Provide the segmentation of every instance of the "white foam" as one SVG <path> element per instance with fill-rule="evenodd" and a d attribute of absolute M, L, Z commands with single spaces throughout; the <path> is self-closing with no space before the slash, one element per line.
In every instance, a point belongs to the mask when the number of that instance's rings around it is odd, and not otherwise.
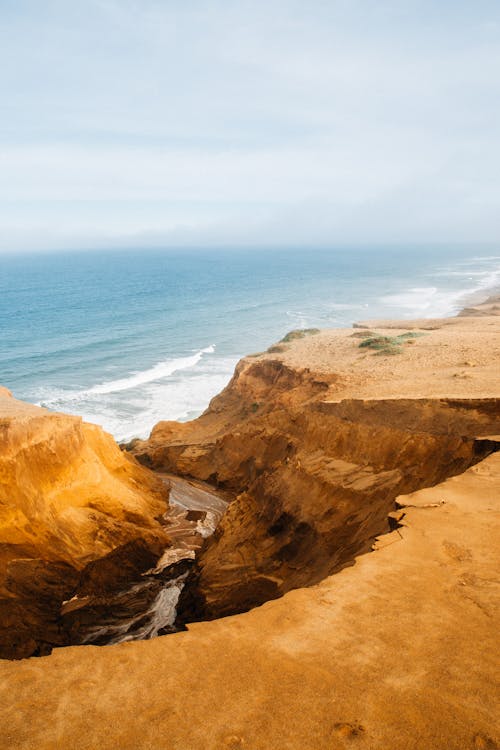
<path fill-rule="evenodd" d="M 137 372 L 121 373 L 123 377 L 107 380 L 103 371 L 89 388 L 41 388 L 37 397 L 39 405 L 82 416 L 85 420 L 101 425 L 119 441 L 127 441 L 134 437 L 146 437 L 156 423 L 162 420 L 183 420 L 193 418 L 206 409 L 212 397 L 221 391 L 230 379 L 238 357 L 208 356 L 214 354 L 215 346 L 211 345 L 185 356 L 161 360 L 151 367 Z M 492 256 L 484 259 L 475 258 L 441 267 L 424 281 L 420 281 L 408 289 L 376 298 L 377 292 L 361 301 L 341 298 L 334 302 L 324 301 L 304 301 L 301 309 L 282 309 L 280 313 L 284 333 L 288 328 L 322 326 L 332 324 L 349 325 L 355 317 L 351 310 L 368 308 L 370 317 L 440 317 L 455 314 L 462 307 L 472 303 L 468 300 L 479 293 L 488 296 L 488 290 L 500 286 L 500 257 Z"/>
<path fill-rule="evenodd" d="M 438 275 L 445 276 L 461 276 L 469 281 L 475 282 L 475 284 L 462 289 L 448 290 L 433 286 L 411 288 L 401 293 L 383 296 L 380 301 L 389 307 L 402 309 L 407 317 L 415 315 L 421 315 L 429 317 L 444 317 L 455 313 L 466 304 L 468 299 L 478 293 L 496 289 L 500 284 L 500 269 L 473 271 L 464 267 L 464 271 L 448 271 L 444 270 Z"/>
<path fill-rule="evenodd" d="M 119 441 L 127 441 L 134 437 L 146 438 L 155 424 L 162 420 L 180 420 L 197 417 L 208 405 L 210 400 L 225 387 L 233 372 L 238 359 L 225 357 L 197 357 L 197 362 L 189 367 L 175 369 L 169 376 L 141 383 L 129 389 L 108 389 L 104 392 L 93 388 L 78 391 L 44 390 L 39 397 L 39 405 L 65 412 L 76 413 L 86 421 L 100 425 Z M 197 353 L 209 354 L 214 350 L 211 346 Z"/>
<path fill-rule="evenodd" d="M 163 379 L 168 377 L 176 372 L 193 367 L 199 362 L 204 354 L 212 353 L 216 350 L 213 344 L 188 357 L 179 358 L 163 361 L 158 363 L 150 369 L 136 373 L 124 378 L 102 383 L 87 390 L 85 394 L 110 394 L 130 389 L 154 381 Z"/>
<path fill-rule="evenodd" d="M 452 300 L 456 298 L 458 292 L 451 292 L 447 294 L 439 291 L 437 287 L 416 287 L 397 294 L 387 295 L 381 298 L 382 302 L 391 306 L 408 310 L 414 312 L 424 313 L 428 311 L 432 308 L 442 307 L 443 302 L 448 306 Z"/>
<path fill-rule="evenodd" d="M 224 359 L 217 364 L 221 365 L 212 371 L 204 368 L 204 372 L 184 377 L 175 381 L 147 385 L 141 393 L 141 405 L 137 404 L 137 410 L 133 417 L 125 419 L 119 416 L 114 415 L 112 406 L 108 413 L 111 420 L 105 420 L 105 427 L 119 440 L 128 440 L 134 437 L 146 437 L 157 422 L 163 420 L 184 420 L 193 418 L 206 409 L 211 399 L 221 391 L 227 384 L 234 370 L 237 359 Z"/>

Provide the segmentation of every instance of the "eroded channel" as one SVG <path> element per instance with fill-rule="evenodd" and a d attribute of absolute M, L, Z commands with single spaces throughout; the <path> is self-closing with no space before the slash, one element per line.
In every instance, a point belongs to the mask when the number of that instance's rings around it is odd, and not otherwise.
<path fill-rule="evenodd" d="M 200 482 L 195 483 L 167 474 L 159 474 L 170 489 L 170 506 L 161 519 L 173 544 L 164 550 L 152 550 L 139 540 L 130 543 L 108 555 L 106 561 L 99 560 L 89 566 L 77 593 L 62 604 L 61 617 L 63 628 L 68 632 L 70 645 L 96 644 L 104 645 L 152 638 L 175 631 L 176 610 L 179 597 L 197 553 L 206 539 L 213 534 L 228 506 L 228 499 L 215 492 L 211 487 Z"/>

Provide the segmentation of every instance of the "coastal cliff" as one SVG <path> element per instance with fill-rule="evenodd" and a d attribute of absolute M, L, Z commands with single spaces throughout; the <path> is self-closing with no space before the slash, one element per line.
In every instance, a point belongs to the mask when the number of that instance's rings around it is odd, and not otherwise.
<path fill-rule="evenodd" d="M 183 424 L 168 422 L 158 424 L 147 441 L 134 443 L 132 450 L 140 461 L 153 468 L 202 479 L 233 490 L 237 495 L 214 536 L 201 552 L 179 602 L 179 622 L 208 619 L 242 612 L 295 588 L 314 584 L 353 561 L 356 556 L 371 549 L 374 539 L 398 522 L 392 514 L 396 496 L 434 485 L 470 467 L 496 449 L 500 406 L 490 351 L 495 350 L 498 319 L 490 316 L 473 321 L 463 318 L 416 322 L 371 323 L 353 330 L 296 332 L 266 353 L 241 360 L 230 383 L 199 419 Z M 362 345 L 379 338 L 389 351 Z"/>
<path fill-rule="evenodd" d="M 234 497 L 213 536 L 201 546 L 178 603 L 179 622 L 186 630 L 150 640 L 107 647 L 59 648 L 45 658 L 0 662 L 0 746 L 14 750 L 65 748 L 143 750 L 153 747 L 189 750 L 343 750 L 351 746 L 397 750 L 497 750 L 500 736 L 495 719 L 496 644 L 498 628 L 498 535 L 500 492 L 498 341 L 500 321 L 495 309 L 476 306 L 472 315 L 440 320 L 365 322 L 346 330 L 295 332 L 267 352 L 242 359 L 229 385 L 196 421 L 158 423 L 147 441 L 135 441 L 127 447 L 144 466 L 129 457 L 97 428 L 1 397 L 3 425 L 9 429 L 2 483 L 6 534 L 38 563 L 41 557 L 77 569 L 81 591 L 94 582 L 89 550 L 99 535 L 90 518 L 98 493 L 108 488 L 99 502 L 97 527 L 124 529 L 109 544 L 105 534 L 100 551 L 119 580 L 125 557 L 115 566 L 112 552 L 137 532 L 152 544 L 170 529 L 156 522 L 166 508 L 163 480 L 168 473 L 208 483 Z M 39 579 L 38 570 L 23 577 L 23 585 Z"/>
<path fill-rule="evenodd" d="M 0 662 L 0 746 L 9 750 L 72 748 L 79 750 L 147 750 L 164 747 L 174 750 L 338 750 L 357 746 L 362 750 L 496 750 L 500 745 L 500 733 L 496 716 L 499 551 L 496 539 L 499 529 L 500 453 L 496 453 L 442 484 L 397 498 L 400 527 L 376 540 L 374 551 L 357 557 L 353 564 L 315 586 L 297 589 L 244 614 L 190 625 L 188 631 L 146 641 L 101 648 L 86 646 L 56 650 L 47 658 Z"/>
<path fill-rule="evenodd" d="M 14 399 L 3 387 L 0 391 L 0 656 L 10 658 L 48 652 L 52 646 L 68 642 L 58 618 L 61 602 L 72 595 L 78 586 L 82 570 L 94 561 L 105 558 L 111 551 L 126 547 L 129 556 L 143 558 L 142 565 L 150 564 L 168 544 L 168 537 L 158 519 L 168 506 L 168 491 L 159 479 L 121 451 L 112 438 L 95 425 L 84 423 L 80 418 L 50 412 Z"/>

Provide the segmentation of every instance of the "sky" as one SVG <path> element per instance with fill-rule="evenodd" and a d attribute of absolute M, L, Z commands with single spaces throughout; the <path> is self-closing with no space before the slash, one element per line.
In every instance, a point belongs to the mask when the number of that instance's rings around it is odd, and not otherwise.
<path fill-rule="evenodd" d="M 500 2 L 496 0 L 247 0 L 77 0 L 0 0 L 0 251 L 115 247 L 250 246 L 323 246 L 364 243 L 500 242 Z"/>

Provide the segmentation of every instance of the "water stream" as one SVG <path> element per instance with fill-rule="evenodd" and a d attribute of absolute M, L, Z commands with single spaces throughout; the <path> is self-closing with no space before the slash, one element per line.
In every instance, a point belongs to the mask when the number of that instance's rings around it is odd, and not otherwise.
<path fill-rule="evenodd" d="M 71 638 L 72 643 L 101 645 L 148 639 L 175 631 L 176 610 L 179 597 L 197 553 L 206 538 L 213 534 L 229 503 L 207 485 L 192 482 L 166 474 L 160 474 L 161 478 L 170 488 L 170 505 L 163 517 L 173 544 L 167 548 L 152 567 L 122 590 L 105 596 L 75 596 L 62 604 L 61 614 L 65 622 L 70 624 Z"/>

